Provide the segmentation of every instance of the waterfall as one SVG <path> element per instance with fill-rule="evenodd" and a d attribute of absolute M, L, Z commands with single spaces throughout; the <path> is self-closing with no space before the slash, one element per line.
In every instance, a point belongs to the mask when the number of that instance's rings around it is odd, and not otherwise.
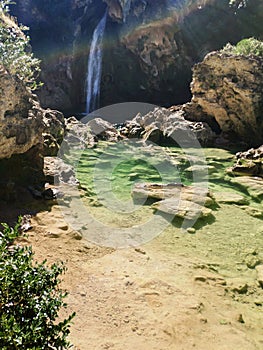
<path fill-rule="evenodd" d="M 107 10 L 104 15 L 98 24 L 93 33 L 93 34 L 88 61 L 88 65 L 86 81 L 86 92 L 87 90 L 86 99 L 86 113 L 89 113 L 93 111 L 98 107 L 100 94 L 101 71 L 102 69 L 102 43 L 106 24 L 107 14 Z"/>

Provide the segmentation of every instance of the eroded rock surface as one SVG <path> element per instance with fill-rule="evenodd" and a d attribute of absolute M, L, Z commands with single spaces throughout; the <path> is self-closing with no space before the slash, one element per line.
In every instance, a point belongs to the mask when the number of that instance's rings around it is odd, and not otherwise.
<path fill-rule="evenodd" d="M 1 136 L 0 141 L 0 159 L 6 158 L 10 158 L 12 155 L 24 153 L 42 142 L 42 133 L 44 126 L 42 119 L 42 110 L 32 94 L 29 92 L 21 81 L 13 76 L 2 66 L 0 66 L 0 132 Z"/>
<path fill-rule="evenodd" d="M 185 186 L 181 184 L 169 184 L 139 183 L 134 186 L 132 193 L 134 200 L 143 199 L 150 199 L 158 201 L 152 205 L 153 208 L 165 213 L 173 215 L 179 218 L 184 218 L 190 220 L 197 218 L 207 217 L 212 214 L 212 210 L 208 208 L 216 204 L 216 203 L 211 192 L 204 188 L 199 188 L 191 186 Z"/>
<path fill-rule="evenodd" d="M 86 73 L 89 50 L 93 32 L 108 7 L 108 18 L 104 36 L 101 93 L 101 106 L 119 102 L 136 101 L 145 101 L 167 106 L 176 103 L 182 103 L 190 100 L 191 96 L 189 89 L 191 78 L 191 68 L 194 63 L 201 61 L 208 52 L 222 48 L 228 41 L 235 43 L 245 37 L 254 36 L 260 39 L 262 35 L 262 0 L 255 0 L 246 7 L 237 10 L 229 6 L 229 1 L 201 0 L 196 1 L 188 0 L 181 1 L 161 0 L 62 0 L 51 6 L 46 2 L 31 0 L 16 0 L 17 5 L 12 6 L 13 13 L 18 16 L 19 21 L 29 26 L 33 50 L 42 60 L 42 80 L 45 84 L 39 92 L 41 103 L 44 107 L 66 110 L 85 110 Z"/>
<path fill-rule="evenodd" d="M 230 168 L 229 171 L 237 175 L 250 175 L 263 176 L 263 146 L 260 147 L 256 149 L 252 148 L 247 151 L 243 152 L 238 152 L 236 155 L 237 160 L 233 167 Z"/>
<path fill-rule="evenodd" d="M 178 110 L 173 112 L 164 108 L 156 108 L 145 115 L 138 114 L 133 120 L 127 122 L 120 132 L 125 136 L 132 138 L 137 137 L 156 144 L 162 144 L 166 143 L 173 144 L 178 144 L 182 147 L 189 146 L 197 147 L 201 145 L 208 145 L 212 143 L 216 135 L 206 122 L 191 122 L 184 119 L 184 111 L 178 107 Z"/>
<path fill-rule="evenodd" d="M 237 56 L 215 52 L 207 55 L 202 63 L 195 65 L 193 72 L 193 80 L 191 86 L 193 97 L 191 102 L 184 107 L 188 120 L 199 120 L 206 121 L 215 131 L 223 133 L 232 140 L 237 139 L 253 146 L 258 146 L 262 143 L 263 135 L 263 73 L 262 67 L 263 63 L 263 58 L 254 56 Z"/>

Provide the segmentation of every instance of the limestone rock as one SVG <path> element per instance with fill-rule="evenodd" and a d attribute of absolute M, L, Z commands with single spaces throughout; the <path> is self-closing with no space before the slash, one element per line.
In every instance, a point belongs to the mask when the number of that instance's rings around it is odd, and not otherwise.
<path fill-rule="evenodd" d="M 246 190 L 251 197 L 259 201 L 263 200 L 263 178 L 257 177 L 243 176 L 241 177 L 235 177 L 230 179 L 230 181 L 234 184 L 238 185 L 245 190 Z"/>
<path fill-rule="evenodd" d="M 248 200 L 243 196 L 237 193 L 231 192 L 217 192 L 213 194 L 217 203 L 233 204 L 244 205 L 248 204 Z"/>
<path fill-rule="evenodd" d="M 196 203 L 188 200 L 184 200 L 175 198 L 169 198 L 160 201 L 152 205 L 152 207 L 162 212 L 173 215 L 180 218 L 184 218 L 190 220 L 197 218 L 207 217 L 211 215 L 212 214 L 212 210 Z"/>
<path fill-rule="evenodd" d="M 262 176 L 263 174 L 263 146 L 260 147 L 256 149 L 252 148 L 247 151 L 243 152 L 238 152 L 236 155 L 237 160 L 233 167 L 231 167 L 228 171 L 235 174 L 236 175 L 257 175 Z"/>
<path fill-rule="evenodd" d="M 87 126 L 90 130 L 91 134 L 92 134 L 99 139 L 103 140 L 112 141 L 117 141 L 120 137 L 118 130 L 109 122 L 100 118 L 94 118 L 87 123 Z"/>
<path fill-rule="evenodd" d="M 191 79 L 191 68 L 195 62 L 200 62 L 207 53 L 222 47 L 229 41 L 237 42 L 243 38 L 251 36 L 260 37 L 262 33 L 262 0 L 253 1 L 252 7 L 242 7 L 239 11 L 229 6 L 229 1 L 201 0 L 196 1 L 190 0 L 179 1 L 168 0 L 64 0 L 51 7 L 45 2 L 33 0 L 16 0 L 16 6 L 11 6 L 14 15 L 18 17 L 18 21 L 30 27 L 33 51 L 42 61 L 41 80 L 45 83 L 38 93 L 42 106 L 66 111 L 85 110 L 85 86 L 88 55 L 93 32 L 108 7 L 108 23 L 106 27 L 103 51 L 103 63 L 101 87 L 101 106 L 127 101 L 145 101 L 166 106 L 177 103 L 182 103 L 191 100 L 189 85 Z M 47 59 L 46 50 L 50 52 L 50 59 Z M 110 31 L 114 27 L 114 36 Z M 57 55 L 51 55 L 55 50 Z M 106 44 L 110 40 L 111 45 Z"/>
<path fill-rule="evenodd" d="M 131 137 L 134 135 L 138 136 L 144 140 L 158 144 L 162 144 L 166 143 L 173 144 L 179 144 L 179 146 L 184 147 L 206 145 L 212 144 L 215 135 L 207 123 L 197 122 L 190 122 L 184 119 L 184 112 L 179 108 L 174 112 L 168 109 L 162 108 L 156 108 L 152 111 L 151 111 L 145 115 L 138 114 L 132 121 L 128 121 L 124 128 L 124 135 Z"/>
<path fill-rule="evenodd" d="M 181 184 L 167 184 L 139 183 L 134 186 L 132 193 L 134 200 L 143 199 L 152 199 L 156 201 L 151 207 L 165 213 L 173 215 L 180 218 L 185 218 L 189 220 L 199 217 L 207 217 L 212 214 L 212 210 L 206 207 L 216 205 L 212 194 L 208 190 L 191 186 L 185 186 Z"/>
<path fill-rule="evenodd" d="M 78 181 L 76 179 L 75 172 L 72 166 L 71 166 L 58 157 L 45 157 L 44 162 L 44 172 L 46 180 L 51 183 L 57 183 L 57 184 L 61 183 L 65 183 L 71 185 L 73 186 L 71 187 L 75 187 L 78 185 Z"/>
<path fill-rule="evenodd" d="M 12 155 L 25 153 L 32 148 L 32 147 L 42 143 L 42 133 L 44 126 L 42 119 L 42 110 L 32 94 L 27 90 L 22 81 L 12 75 L 2 66 L 0 66 L 0 136 L 0 159 L 6 158 L 10 158 Z"/>
<path fill-rule="evenodd" d="M 89 147 L 93 147 L 95 142 L 94 137 L 91 133 L 90 127 L 86 124 L 85 124 L 80 121 L 78 121 L 75 117 L 71 117 L 66 119 L 66 135 L 64 141 L 62 145 L 63 148 L 68 148 L 72 147 L 78 149 L 83 149 Z"/>
<path fill-rule="evenodd" d="M 191 86 L 193 97 L 190 104 L 185 105 L 184 110 L 189 120 L 199 120 L 206 121 L 215 130 L 220 131 L 232 138 L 234 137 L 245 142 L 250 145 L 260 145 L 263 138 L 263 121 L 262 117 L 263 109 L 262 105 L 263 91 L 263 73 L 262 68 L 263 62 L 263 58 L 255 56 L 238 56 L 216 52 L 212 52 L 206 56 L 202 62 L 194 66 L 193 73 L 193 79 Z"/>

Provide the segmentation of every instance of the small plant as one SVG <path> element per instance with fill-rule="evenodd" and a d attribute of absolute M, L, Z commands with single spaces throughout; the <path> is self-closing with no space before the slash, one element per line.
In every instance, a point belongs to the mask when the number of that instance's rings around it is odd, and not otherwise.
<path fill-rule="evenodd" d="M 2 350 L 6 350 L 19 349 L 24 350 L 33 349 L 37 350 L 60 349 L 68 349 L 70 345 L 67 338 L 71 321 L 76 313 L 71 314 L 68 318 L 60 322 L 57 322 L 58 313 L 61 307 L 65 308 L 68 305 L 63 301 L 67 293 L 58 288 L 60 281 L 59 277 L 65 270 L 64 264 L 53 264 L 49 269 L 45 261 L 41 263 L 34 262 L 32 248 L 18 246 L 13 242 L 19 235 L 20 220 L 13 229 L 6 224 L 2 224 L 3 229 L 0 233 L 0 342 Z"/>
<path fill-rule="evenodd" d="M 15 3 L 9 0 L 0 1 L 0 63 L 6 67 L 11 74 L 15 75 L 19 78 L 32 90 L 34 90 L 43 84 L 37 83 L 36 80 L 40 72 L 40 60 L 34 57 L 33 53 L 30 50 L 30 38 L 26 35 L 23 32 L 29 29 L 23 25 L 18 26 L 14 21 L 15 20 L 8 15 L 10 5 Z M 13 22 L 13 26 L 9 24 Z"/>
<path fill-rule="evenodd" d="M 254 55 L 263 57 L 263 42 L 258 40 L 254 38 L 246 38 L 248 39 L 244 39 L 239 42 L 238 42 L 236 46 L 232 45 L 229 42 L 221 51 L 221 52 L 236 55 L 246 55 L 246 56 L 250 55 Z"/>

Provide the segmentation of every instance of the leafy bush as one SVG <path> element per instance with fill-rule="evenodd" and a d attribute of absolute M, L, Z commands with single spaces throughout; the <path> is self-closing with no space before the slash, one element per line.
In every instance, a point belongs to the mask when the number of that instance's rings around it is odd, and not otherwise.
<path fill-rule="evenodd" d="M 33 253 L 31 247 L 22 247 L 18 245 L 14 245 L 14 241 L 19 235 L 19 222 L 14 228 L 10 228 L 7 224 L 2 224 L 3 229 L 0 235 L 0 342 L 2 350 L 20 349 L 23 350 L 33 349 L 37 350 L 58 349 L 68 349 L 70 345 L 66 338 L 68 337 L 70 323 L 75 314 L 71 314 L 68 318 L 60 322 L 56 322 L 60 308 L 68 306 L 63 301 L 67 294 L 58 288 L 60 281 L 59 276 L 66 270 L 63 265 L 53 264 L 49 269 L 46 265 L 46 261 L 37 264 L 33 260 Z"/>
<path fill-rule="evenodd" d="M 236 46 L 234 46 L 229 43 L 221 50 L 221 52 L 236 55 L 255 55 L 263 57 L 263 42 L 258 40 L 254 38 L 247 38 L 249 39 L 244 39 L 239 42 L 238 42 Z"/>
<path fill-rule="evenodd" d="M 10 5 L 14 2 L 8 1 L 1 1 L 0 4 L 0 61 L 10 72 L 10 73 L 15 75 L 25 82 L 25 84 L 33 90 L 39 86 L 36 81 L 40 71 L 40 60 L 34 57 L 30 50 L 30 46 L 29 44 L 30 38 L 22 32 L 29 29 L 23 26 L 18 26 L 8 15 L 8 5 Z"/>

